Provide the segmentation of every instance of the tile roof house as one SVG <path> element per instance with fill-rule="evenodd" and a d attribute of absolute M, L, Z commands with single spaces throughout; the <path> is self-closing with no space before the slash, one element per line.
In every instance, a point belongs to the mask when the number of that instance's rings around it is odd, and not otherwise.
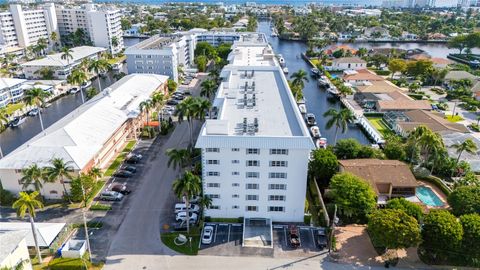
<path fill-rule="evenodd" d="M 429 102 L 430 101 L 424 100 L 400 99 L 396 99 L 394 100 L 381 100 L 377 101 L 376 108 L 378 112 L 400 111 L 421 110 L 432 110 L 432 108 Z"/>
<path fill-rule="evenodd" d="M 382 81 L 372 81 L 361 83 L 356 85 L 355 89 L 359 92 L 364 93 L 389 93 L 397 91 L 401 91 L 403 90 L 389 81 L 384 80 Z"/>
<path fill-rule="evenodd" d="M 348 70 L 344 71 L 343 77 L 344 81 L 353 85 L 357 85 L 360 83 L 377 81 L 381 81 L 385 80 L 384 78 L 367 69 L 359 69 L 359 70 L 352 71 L 354 70 Z"/>
<path fill-rule="evenodd" d="M 337 58 L 332 60 L 332 64 L 333 65 L 325 67 L 329 70 L 342 70 L 351 69 L 355 70 L 362 69 L 366 69 L 367 67 L 367 62 L 364 60 L 358 57 L 343 57 L 341 58 Z"/>
<path fill-rule="evenodd" d="M 430 59 L 430 60 L 433 64 L 434 68 L 440 69 L 447 68 L 447 66 L 453 63 L 454 62 L 448 59 L 435 57 L 433 58 Z"/>
<path fill-rule="evenodd" d="M 325 50 L 325 53 L 328 55 L 332 55 L 335 51 L 342 50 L 342 48 L 345 52 L 350 51 L 352 55 L 355 55 L 357 51 L 351 47 L 347 45 L 333 45 L 331 46 Z"/>
<path fill-rule="evenodd" d="M 349 172 L 365 180 L 373 189 L 379 197 L 383 196 L 389 198 L 396 197 L 415 196 L 415 190 L 418 184 L 408 165 L 400 161 L 396 160 L 363 159 L 362 159 L 352 159 L 348 160 L 340 160 L 339 163 L 341 172 Z"/>

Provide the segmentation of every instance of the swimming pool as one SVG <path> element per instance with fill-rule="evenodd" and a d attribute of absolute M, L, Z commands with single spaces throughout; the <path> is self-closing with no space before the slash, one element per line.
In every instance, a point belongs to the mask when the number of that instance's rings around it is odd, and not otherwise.
<path fill-rule="evenodd" d="M 435 207 L 439 207 L 444 205 L 443 203 L 437 195 L 432 191 L 430 187 L 422 186 L 420 186 L 416 188 L 416 195 L 420 200 L 420 201 L 426 205 Z"/>

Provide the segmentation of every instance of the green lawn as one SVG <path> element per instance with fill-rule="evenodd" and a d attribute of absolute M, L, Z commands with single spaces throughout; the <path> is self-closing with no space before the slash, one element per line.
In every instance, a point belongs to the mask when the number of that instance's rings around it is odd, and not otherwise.
<path fill-rule="evenodd" d="M 367 117 L 367 118 L 374 128 L 376 129 L 384 136 L 393 134 L 393 131 L 389 129 L 389 128 L 381 117 Z"/>
<path fill-rule="evenodd" d="M 454 123 L 460 121 L 464 120 L 461 116 L 457 115 L 453 116 L 454 115 L 448 115 L 444 118 L 447 119 L 449 121 Z"/>
<path fill-rule="evenodd" d="M 190 235 L 185 232 L 177 232 L 161 233 L 161 241 L 167 246 L 171 249 L 180 253 L 187 255 L 197 255 L 199 245 L 201 230 L 199 227 L 191 227 L 190 230 Z M 187 239 L 192 236 L 191 247 L 189 242 L 179 246 L 174 243 L 175 238 L 180 234 L 186 235 Z"/>
<path fill-rule="evenodd" d="M 114 58 L 108 60 L 108 63 L 111 65 L 115 64 L 119 62 L 123 62 L 126 58 L 126 56 L 123 56 Z"/>
<path fill-rule="evenodd" d="M 18 103 L 8 104 L 6 108 L 6 113 L 10 115 L 16 111 L 23 108 L 26 105 L 22 102 L 20 102 Z"/>
<path fill-rule="evenodd" d="M 89 270 L 99 270 L 103 269 L 104 262 L 96 263 L 90 263 L 88 259 L 88 255 L 85 255 L 82 262 L 82 259 L 64 258 L 56 258 L 47 263 L 39 264 L 36 258 L 32 259 L 32 265 L 34 270 L 45 270 L 50 269 L 48 270 L 67 269 L 85 269 L 85 263 Z"/>
<path fill-rule="evenodd" d="M 106 171 L 105 170 L 104 176 L 108 177 L 112 175 L 120 166 L 123 162 L 126 156 L 129 152 L 133 150 L 133 146 L 134 147 L 136 142 L 135 141 L 131 141 L 127 143 L 127 144 L 120 154 L 117 157 L 111 164 Z"/>

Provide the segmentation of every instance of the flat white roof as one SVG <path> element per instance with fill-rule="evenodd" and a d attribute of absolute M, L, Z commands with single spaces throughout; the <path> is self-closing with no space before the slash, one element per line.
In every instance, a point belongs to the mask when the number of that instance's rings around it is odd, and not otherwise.
<path fill-rule="evenodd" d="M 42 167 L 50 165 L 51 158 L 63 158 L 65 162 L 70 162 L 77 171 L 83 169 L 92 158 L 102 149 L 104 144 L 127 119 L 137 117 L 139 113 L 139 104 L 150 97 L 152 93 L 168 80 L 168 76 L 152 74 L 132 74 L 126 76 L 101 93 L 61 119 L 33 138 L 0 160 L 0 169 L 21 169 L 35 163 Z"/>
<path fill-rule="evenodd" d="M 44 58 L 27 62 L 21 65 L 24 66 L 67 66 L 69 62 L 71 64 L 84 58 L 101 52 L 106 51 L 106 49 L 101 47 L 81 46 L 70 49 L 73 51 L 71 54 L 73 58 L 68 61 L 61 58 L 62 53 L 58 53 L 50 55 L 45 56 Z"/>
<path fill-rule="evenodd" d="M 2 89 L 11 87 L 25 82 L 26 81 L 25 79 L 7 78 L 0 77 L 0 90 Z"/>
<path fill-rule="evenodd" d="M 11 253 L 17 249 L 20 242 L 24 239 L 25 239 L 28 233 L 25 229 L 20 231 L 7 231 L 1 232 L 0 230 L 0 265 L 6 259 L 10 256 Z"/>
<path fill-rule="evenodd" d="M 58 235 L 63 229 L 67 223 L 51 223 L 35 222 L 35 226 L 37 233 L 38 246 L 43 247 L 49 247 Z M 26 242 L 29 247 L 35 246 L 33 235 L 30 222 L 0 222 L 0 234 L 3 233 L 19 231 L 23 232 L 27 232 L 26 237 Z M 2 248 L 3 250 L 3 243 Z"/>

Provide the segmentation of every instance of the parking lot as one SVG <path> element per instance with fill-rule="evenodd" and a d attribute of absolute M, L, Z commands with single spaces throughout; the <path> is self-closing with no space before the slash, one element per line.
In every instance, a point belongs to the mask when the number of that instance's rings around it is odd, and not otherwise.
<path fill-rule="evenodd" d="M 205 223 L 205 227 L 209 225 L 214 228 L 212 241 L 211 244 L 206 244 L 200 243 L 199 250 L 199 254 L 206 255 L 229 256 L 256 255 L 260 256 L 285 257 L 293 257 L 310 256 L 327 250 L 319 248 L 316 243 L 318 237 L 316 234 L 318 228 L 305 226 L 298 226 L 300 241 L 300 246 L 296 248 L 291 246 L 288 241 L 288 225 L 273 225 L 272 231 L 273 249 L 269 248 L 262 248 L 242 247 L 243 229 L 243 224 L 237 223 Z"/>

